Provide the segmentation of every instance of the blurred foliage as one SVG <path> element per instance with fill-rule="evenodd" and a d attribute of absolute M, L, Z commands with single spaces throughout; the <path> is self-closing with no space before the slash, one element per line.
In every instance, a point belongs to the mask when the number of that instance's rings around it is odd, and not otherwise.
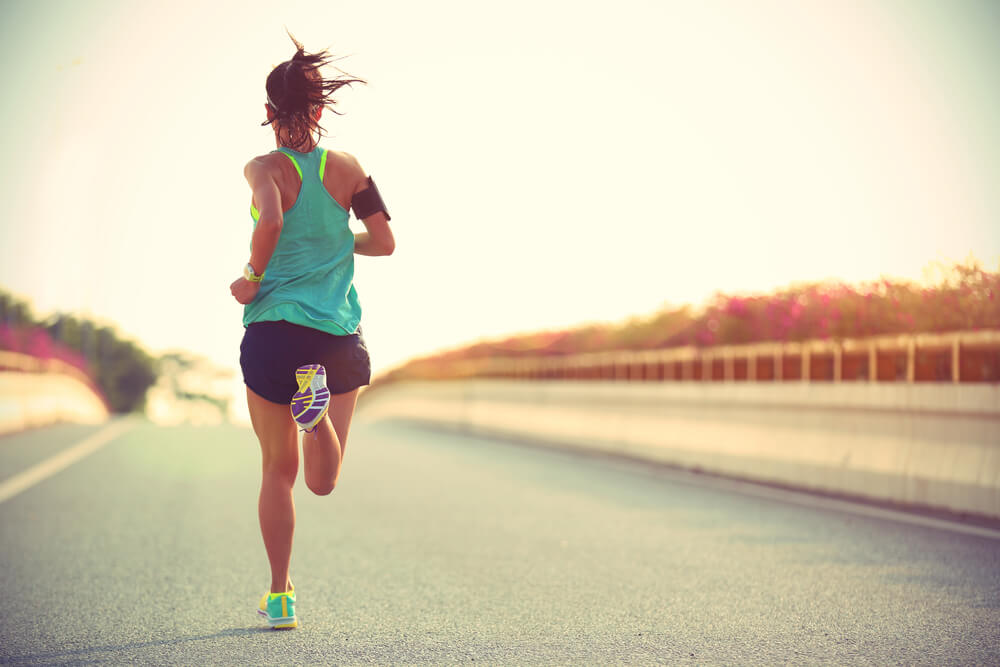
<path fill-rule="evenodd" d="M 954 266 L 934 265 L 928 268 L 924 286 L 912 282 L 886 279 L 854 285 L 829 282 L 798 284 L 770 294 L 733 295 L 717 293 L 701 310 L 686 306 L 664 309 L 647 318 L 634 318 L 617 325 L 588 325 L 566 331 L 530 333 L 496 341 L 478 343 L 411 362 L 388 374 L 384 379 L 452 377 L 458 362 L 494 357 L 525 357 L 554 356 L 618 350 L 644 350 L 686 346 L 702 347 L 770 341 L 861 338 L 882 335 L 988 329 L 1000 329 L 1000 271 L 987 271 L 974 259 Z"/>
<path fill-rule="evenodd" d="M 157 359 L 158 380 L 149 393 L 148 417 L 160 423 L 220 423 L 228 419 L 232 400 L 232 387 L 233 373 L 231 369 L 219 367 L 207 359 L 183 350 L 166 352 Z"/>
<path fill-rule="evenodd" d="M 205 359 L 184 351 L 174 351 L 162 355 L 157 362 L 158 374 L 178 400 L 202 402 L 212 405 L 223 414 L 227 414 L 231 398 L 227 392 L 217 393 L 206 391 L 206 378 L 217 377 L 228 380 L 230 375 L 227 371 L 215 367 Z"/>
<path fill-rule="evenodd" d="M 58 359 L 79 369 L 90 378 L 104 396 L 111 410 L 120 414 L 143 410 L 147 390 L 156 380 L 156 361 L 134 342 L 121 339 L 112 328 L 69 315 L 58 314 L 43 321 L 36 320 L 27 304 L 0 290 L 0 349 L 23 353 L 42 359 Z"/>

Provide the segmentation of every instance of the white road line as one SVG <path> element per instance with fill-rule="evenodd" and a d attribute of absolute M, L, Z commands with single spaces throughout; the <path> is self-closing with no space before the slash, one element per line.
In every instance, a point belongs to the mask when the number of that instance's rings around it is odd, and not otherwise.
<path fill-rule="evenodd" d="M 134 422 L 126 419 L 119 419 L 109 424 L 104 428 L 81 441 L 38 464 L 0 483 L 0 503 L 52 476 L 107 444 L 126 431 L 134 426 Z"/>
<path fill-rule="evenodd" d="M 812 496 L 798 492 L 761 487 L 754 489 L 742 489 L 743 493 L 772 498 L 800 505 L 824 509 L 829 509 L 864 516 L 894 521 L 994 539 L 1000 539 L 1000 530 L 912 513 L 858 503 L 846 500 L 817 496 Z"/>

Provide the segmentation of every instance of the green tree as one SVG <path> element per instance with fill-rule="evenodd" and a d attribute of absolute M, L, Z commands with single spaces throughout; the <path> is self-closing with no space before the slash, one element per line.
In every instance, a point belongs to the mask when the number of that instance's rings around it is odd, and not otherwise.
<path fill-rule="evenodd" d="M 78 366 L 84 372 L 90 375 L 107 400 L 112 411 L 120 414 L 144 409 L 147 391 L 157 380 L 156 360 L 135 343 L 122 339 L 113 328 L 99 325 L 92 321 L 61 313 L 55 315 L 44 322 L 37 321 L 26 303 L 7 293 L 0 291 L 0 326 L 4 333 L 0 343 L 18 351 L 31 352 L 21 348 L 23 341 L 33 340 L 52 341 L 48 354 Z"/>

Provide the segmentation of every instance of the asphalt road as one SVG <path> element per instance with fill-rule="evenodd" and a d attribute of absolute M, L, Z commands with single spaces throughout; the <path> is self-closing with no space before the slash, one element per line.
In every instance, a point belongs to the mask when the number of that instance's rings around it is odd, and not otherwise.
<path fill-rule="evenodd" d="M 300 628 L 292 631 L 268 631 L 256 618 L 255 605 L 269 578 L 256 521 L 258 449 L 250 431 L 234 427 L 159 427 L 141 422 L 97 451 L 0 504 L 1 662 L 18 664 L 113 663 L 532 664 L 1000 664 L 1000 540 L 760 497 L 662 468 L 438 432 L 400 424 L 358 424 L 352 436 L 340 486 L 330 497 L 314 497 L 300 483 L 296 493 L 298 520 L 292 575 L 297 587 Z M 78 442 L 99 427 L 59 426 L 0 438 L 0 480 L 10 478 Z"/>

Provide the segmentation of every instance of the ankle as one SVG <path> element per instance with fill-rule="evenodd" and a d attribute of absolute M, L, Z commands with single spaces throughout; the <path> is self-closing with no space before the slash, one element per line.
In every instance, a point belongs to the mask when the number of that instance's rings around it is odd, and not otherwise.
<path fill-rule="evenodd" d="M 292 584 L 289 578 L 284 584 L 276 584 L 272 581 L 270 589 L 270 594 L 275 594 L 288 592 L 292 590 Z"/>

